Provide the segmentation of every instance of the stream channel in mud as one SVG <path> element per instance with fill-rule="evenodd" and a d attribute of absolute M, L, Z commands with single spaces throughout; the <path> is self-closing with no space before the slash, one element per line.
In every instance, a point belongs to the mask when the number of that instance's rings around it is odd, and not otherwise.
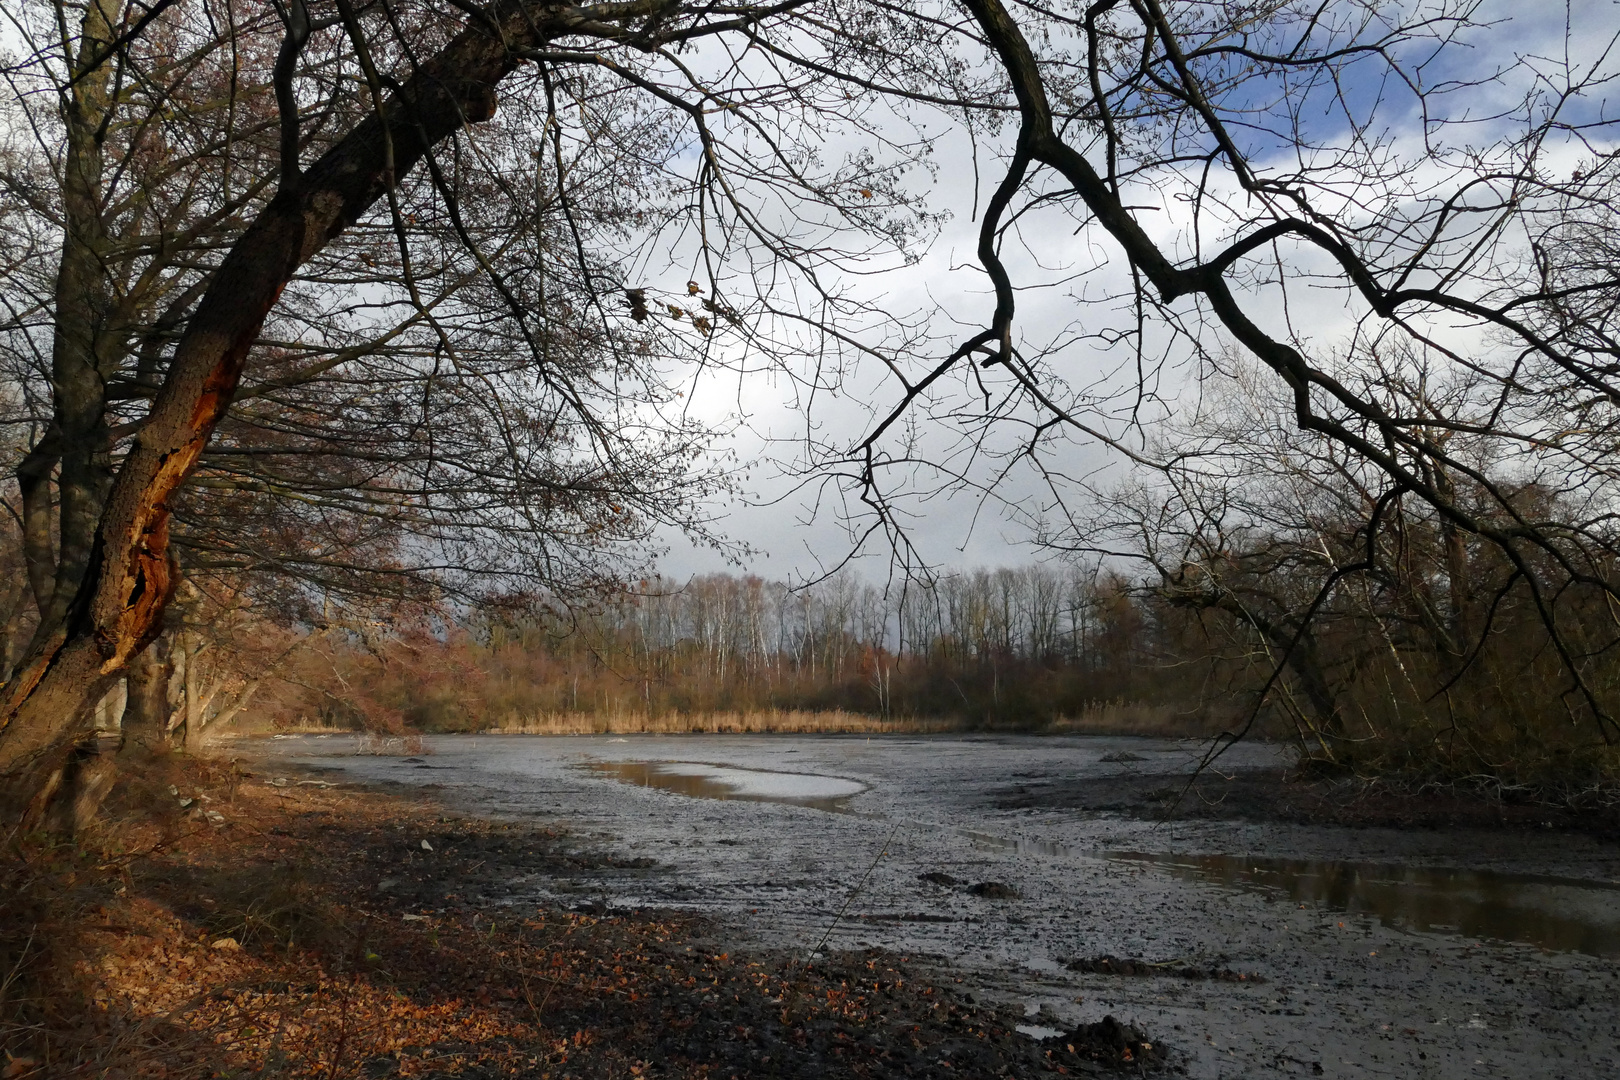
<path fill-rule="evenodd" d="M 1035 1034 L 1112 1014 L 1172 1044 L 1190 1076 L 1571 1077 L 1620 1075 L 1620 847 L 1575 834 L 1477 829 L 1358 829 L 1237 820 L 1146 820 L 1113 811 L 1042 807 L 1040 793 L 1133 777 L 1149 787 L 1186 777 L 1202 746 L 1166 740 L 1065 737 L 540 737 L 476 735 L 432 738 L 420 759 L 361 755 L 346 736 L 235 742 L 231 750 L 272 769 L 276 760 L 340 772 L 358 781 L 431 787 L 439 800 L 464 811 L 552 821 L 642 866 L 515 881 L 488 902 L 698 909 L 719 918 L 733 941 L 803 951 L 874 946 L 938 958 L 981 997 L 1022 1001 Z M 1227 770 L 1275 768 L 1280 751 L 1256 743 L 1235 748 L 1221 764 Z"/>

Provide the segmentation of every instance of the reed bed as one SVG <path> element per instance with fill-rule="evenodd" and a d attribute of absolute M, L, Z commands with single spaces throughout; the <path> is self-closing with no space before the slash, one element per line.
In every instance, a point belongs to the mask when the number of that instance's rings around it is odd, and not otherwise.
<path fill-rule="evenodd" d="M 505 716 L 464 730 L 468 733 L 528 735 L 730 734 L 950 734 L 991 731 L 1013 733 L 1185 738 L 1214 736 L 1222 727 L 1221 719 L 1164 706 L 1117 700 L 1088 703 L 1080 712 L 1030 723 L 990 722 L 955 716 L 883 716 L 847 710 L 721 710 L 692 713 L 671 712 L 654 714 L 634 711 L 565 711 Z M 249 720 L 232 726 L 235 735 L 298 734 L 306 735 L 367 734 L 369 743 L 390 744 L 372 752 L 387 753 L 408 742 L 413 748 L 402 752 L 420 753 L 421 735 L 410 730 L 365 732 L 326 725 L 262 725 Z"/>
<path fill-rule="evenodd" d="M 484 730 L 488 733 L 563 735 L 592 734 L 682 734 L 686 733 L 751 734 L 779 733 L 916 734 L 959 732 L 968 726 L 953 718 L 883 717 L 841 710 L 751 710 L 747 711 L 718 711 L 694 714 L 669 713 L 656 715 L 644 713 L 559 712 L 508 718 Z"/>

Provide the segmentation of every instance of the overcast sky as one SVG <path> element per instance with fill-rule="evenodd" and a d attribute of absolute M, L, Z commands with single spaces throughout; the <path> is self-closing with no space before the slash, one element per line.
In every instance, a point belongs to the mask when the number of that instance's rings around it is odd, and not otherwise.
<path fill-rule="evenodd" d="M 785 475 L 797 458 L 793 444 L 806 433 L 800 388 L 783 374 L 741 376 L 722 368 L 693 379 L 689 398 L 696 413 L 734 430 L 714 450 L 741 463 L 739 497 L 710 507 L 720 532 L 754 549 L 745 569 L 774 578 L 804 578 L 834 565 L 851 551 L 837 488 Z M 932 172 L 910 174 L 932 208 L 949 215 L 919 261 L 843 283 L 895 314 L 922 311 L 936 305 L 950 317 L 939 321 L 936 358 L 987 321 L 992 304 L 973 255 L 977 240 L 974 212 L 998 177 L 995 145 L 979 143 L 976 154 L 959 130 L 936 145 Z M 1115 247 L 1093 229 L 1076 236 L 1072 220 L 1051 212 L 1030 215 L 1003 251 L 1015 281 L 1026 287 L 1019 297 L 1018 335 L 1036 347 L 1078 332 L 1095 333 L 1119 319 L 1117 304 L 1094 299 L 1120 294 L 1128 284 Z M 1497 25 L 1475 34 L 1448 62 L 1425 73 L 1431 83 L 1458 72 L 1477 74 L 1510 66 L 1519 55 L 1587 59 L 1620 29 L 1620 0 L 1582 0 L 1572 5 L 1495 0 L 1481 6 L 1480 17 Z M 937 565 L 1010 565 L 1041 557 L 1031 545 L 1028 523 L 1011 521 L 1001 505 L 966 491 L 910 502 L 910 536 L 924 558 Z M 813 419 L 822 438 L 851 441 L 898 398 L 898 387 L 872 365 L 855 370 L 838 396 L 820 395 Z M 1071 386 L 1094 386 L 1100 399 L 1135 384 L 1128 357 L 1081 339 L 1062 351 L 1054 361 Z M 1354 316 L 1341 291 L 1291 291 L 1287 316 L 1327 351 L 1347 334 Z M 737 568 L 718 553 L 671 532 L 660 570 L 673 577 Z M 1395 89 L 1371 85 L 1348 87 L 1351 101 L 1386 95 L 1380 114 L 1393 145 L 1417 138 L 1416 113 Z M 1185 407 L 1197 373 L 1172 355 L 1141 418 L 1149 429 L 1166 408 Z M 1074 478 L 1120 467 L 1118 455 L 1078 438 L 1064 445 L 1050 461 Z M 1523 72 L 1447 104 L 1483 116 L 1498 111 L 1525 89 Z M 1051 497 L 1031 474 L 1015 472 L 998 486 L 998 496 L 1037 515 Z M 1164 240 L 1180 236 L 1187 219 L 1184 205 L 1163 199 L 1155 209 L 1138 214 L 1151 236 Z M 887 544 L 868 542 L 862 572 L 879 580 L 887 574 Z M 1120 416 L 1106 407 L 1093 419 L 1119 433 Z M 943 455 L 957 449 L 945 431 L 927 445 Z M 1469 131 L 1470 138 L 1488 144 L 1495 133 L 1486 123 Z M 1282 306 L 1260 304 L 1259 315 L 1281 319 Z M 830 157 L 858 147 L 834 141 L 825 148 Z M 671 280 L 683 280 L 689 271 L 670 264 Z"/>
<path fill-rule="evenodd" d="M 773 461 L 792 457 L 791 450 L 771 442 L 803 435 L 805 421 L 784 379 L 717 375 L 694 387 L 697 409 L 717 418 L 740 411 L 745 422 L 720 448 L 753 465 L 742 478 L 744 495 L 715 508 L 723 531 L 758 550 L 746 568 L 774 579 L 810 576 L 850 552 L 831 486 L 810 484 L 796 490 Z M 1018 331 L 1026 342 L 1051 342 L 1080 321 L 1090 331 L 1118 317 L 1112 305 L 1091 305 L 1086 298 L 1117 294 L 1125 285 L 1116 251 L 1093 231 L 1075 236 L 1071 224 L 1056 214 L 1034 215 L 1019 232 L 1023 250 L 1006 245 L 1015 283 L 1036 286 L 1021 293 Z M 851 284 L 896 312 L 921 309 L 934 300 L 966 324 L 989 316 L 985 279 L 971 256 L 976 243 L 975 175 L 966 138 L 941 142 L 933 156 L 937 172 L 926 193 L 931 205 L 952 215 L 921 262 Z M 1588 0 L 1566 10 L 1559 4 L 1491 3 L 1481 10 L 1496 26 L 1473 34 L 1470 47 L 1424 72 L 1431 84 L 1457 72 L 1476 74 L 1508 66 L 1527 53 L 1549 58 L 1588 58 L 1620 28 L 1620 5 L 1613 0 Z M 1002 508 L 965 491 L 915 505 L 911 537 L 928 560 L 943 565 L 1008 565 L 1038 559 L 1027 525 L 1008 520 Z M 1341 291 L 1291 290 L 1285 317 L 1325 352 L 1348 337 L 1355 312 Z M 896 400 L 898 389 L 869 371 L 857 374 L 843 399 L 819 401 L 816 421 L 851 437 L 870 422 L 872 410 Z M 1062 352 L 1059 365 L 1072 384 L 1100 383 L 1118 389 L 1135 381 L 1118 369 L 1121 357 L 1082 342 Z M 1417 138 L 1416 110 L 1387 87 L 1349 87 L 1351 101 L 1386 95 L 1379 116 L 1393 146 Z M 1525 91 L 1527 74 L 1522 71 L 1498 83 L 1443 102 L 1476 118 L 1499 110 Z M 675 577 L 730 568 L 720 555 L 672 535 L 662 571 Z M 1072 441 L 1053 460 L 1075 476 L 1117 467 L 1117 457 L 1093 442 Z M 1156 240 L 1179 235 L 1187 216 L 1173 200 L 1139 216 Z M 1196 392 L 1190 367 L 1170 364 L 1157 386 L 1166 408 Z M 1035 510 L 1050 498 L 1031 475 L 1017 473 L 999 489 L 1008 499 Z M 869 542 L 862 572 L 880 580 L 887 572 L 887 545 Z M 997 179 L 988 146 L 977 147 L 985 189 Z M 1500 133 L 1482 122 L 1466 132 L 1477 143 Z M 1282 304 L 1259 304 L 1260 320 L 1284 318 Z M 1143 414 L 1151 423 L 1159 406 L 1152 406 Z M 1414 191 L 1427 181 L 1413 177 Z"/>

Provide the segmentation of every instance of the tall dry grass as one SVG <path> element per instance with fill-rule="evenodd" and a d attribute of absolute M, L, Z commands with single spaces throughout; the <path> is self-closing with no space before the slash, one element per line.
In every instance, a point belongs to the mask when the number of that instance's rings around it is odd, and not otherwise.
<path fill-rule="evenodd" d="M 688 715 L 676 714 L 556 712 L 505 718 L 482 730 L 494 734 L 574 735 L 581 734 L 672 734 L 695 733 L 736 734 L 810 734 L 814 733 L 897 734 L 943 733 L 965 730 L 966 725 L 957 719 L 930 717 L 886 718 L 841 710 L 748 710 L 744 711 L 718 711 Z"/>
<path fill-rule="evenodd" d="M 1206 712 L 1121 700 L 1092 702 L 1073 715 L 1061 715 L 1043 723 L 988 723 L 957 716 L 912 716 L 887 718 L 848 710 L 723 710 L 689 714 L 620 711 L 611 713 L 575 711 L 503 716 L 471 731 L 482 734 L 544 735 L 716 734 L 945 734 L 992 731 L 1040 734 L 1193 738 L 1211 737 L 1230 726 Z M 367 732 L 364 753 L 424 753 L 420 733 Z M 235 726 L 232 735 L 279 734 L 329 735 L 350 734 L 352 730 L 326 725 L 270 725 L 248 721 Z"/>

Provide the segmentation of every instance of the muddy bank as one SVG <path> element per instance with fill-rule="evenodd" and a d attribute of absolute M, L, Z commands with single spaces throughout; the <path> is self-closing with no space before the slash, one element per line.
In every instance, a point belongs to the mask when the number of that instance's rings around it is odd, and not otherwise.
<path fill-rule="evenodd" d="M 940 965 L 875 948 L 816 957 L 769 949 L 740 949 L 712 919 L 688 913 L 507 902 L 515 883 L 591 873 L 604 882 L 645 869 L 645 860 L 621 857 L 559 829 L 450 815 L 432 801 L 339 791 L 284 776 L 273 786 L 252 772 L 175 770 L 173 794 L 156 787 L 76 851 L 25 849 L 7 868 L 8 914 L 25 914 L 51 955 L 35 954 L 22 995 L 10 985 L 1 1032 L 8 1080 L 37 1077 L 530 1077 L 909 1077 L 1111 1075 L 1119 1065 L 1157 1062 L 1171 1050 L 1128 1028 L 1076 1031 L 1078 1043 L 1036 1040 L 1016 1030 L 1024 1011 L 976 998 Z"/>
<path fill-rule="evenodd" d="M 871 949 L 933 963 L 977 1002 L 1022 1015 L 1030 1043 L 1114 1020 L 1171 1045 L 1189 1076 L 1573 1076 L 1620 1072 L 1619 849 L 1601 837 L 1555 829 L 1445 826 L 1412 830 L 1190 814 L 1167 822 L 1127 809 L 1085 808 L 1097 791 L 1182 784 L 1201 747 L 1158 740 L 1063 738 L 754 738 L 536 739 L 479 737 L 433 740 L 419 761 L 356 756 L 338 740 L 289 740 L 250 747 L 266 771 L 298 763 L 340 783 L 380 784 L 481 814 L 562 828 L 622 863 L 620 868 L 510 878 L 488 902 L 515 906 L 538 902 L 595 912 L 662 911 L 702 915 L 727 947 L 807 954 Z M 817 777 L 844 783 L 825 808 L 770 796 L 772 774 L 790 775 L 801 795 Z M 1275 750 L 1241 746 L 1222 764 L 1228 773 L 1279 769 Z M 741 771 L 750 777 L 736 799 L 699 790 Z"/>
<path fill-rule="evenodd" d="M 1131 772 L 1128 767 L 1148 760 L 1143 754 L 1115 754 L 1115 763 L 1124 767 L 1120 775 L 1091 778 L 1084 785 L 1050 780 L 1012 784 L 986 792 L 991 805 L 998 810 L 1062 810 L 1129 815 L 1147 820 L 1218 820 L 1405 829 L 1485 828 L 1489 829 L 1575 831 L 1610 841 L 1620 840 L 1620 807 L 1576 808 L 1530 800 L 1509 792 L 1453 786 L 1427 787 L 1379 781 L 1307 775 L 1286 766 L 1228 768 L 1224 762 L 1189 776 Z"/>

